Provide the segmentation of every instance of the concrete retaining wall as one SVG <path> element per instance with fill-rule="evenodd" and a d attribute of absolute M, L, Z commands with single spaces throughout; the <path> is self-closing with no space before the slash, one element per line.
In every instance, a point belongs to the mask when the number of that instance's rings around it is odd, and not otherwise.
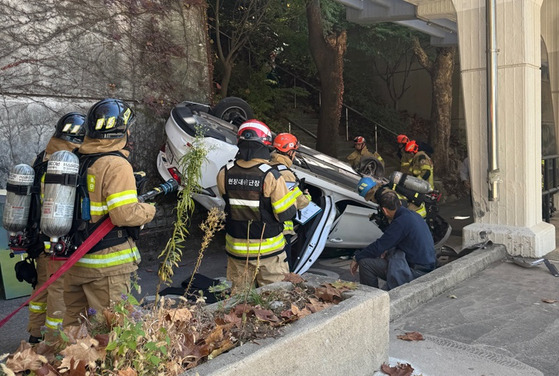
<path fill-rule="evenodd" d="M 282 375 L 314 376 L 319 375 L 372 375 L 384 362 L 388 362 L 389 326 L 389 297 L 386 292 L 366 286 L 359 286 L 357 290 L 347 294 L 349 298 L 334 306 L 306 317 L 286 327 L 283 335 L 279 338 L 260 340 L 256 343 L 248 343 L 182 374 L 182 376 L 193 375 L 241 375 L 245 376 Z"/>

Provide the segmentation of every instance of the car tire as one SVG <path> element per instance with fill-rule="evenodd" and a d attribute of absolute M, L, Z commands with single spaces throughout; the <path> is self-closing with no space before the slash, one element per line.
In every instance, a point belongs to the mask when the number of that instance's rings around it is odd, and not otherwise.
<path fill-rule="evenodd" d="M 377 178 L 382 178 L 384 175 L 384 167 L 382 163 L 377 158 L 373 157 L 366 157 L 361 160 L 359 165 L 357 169 L 357 172 L 363 175 L 369 176 L 373 176 Z"/>
<path fill-rule="evenodd" d="M 248 103 L 242 99 L 237 97 L 226 97 L 219 102 L 210 110 L 210 114 L 223 120 L 233 124 L 239 126 L 246 120 L 254 118 L 254 114 L 252 109 Z"/>

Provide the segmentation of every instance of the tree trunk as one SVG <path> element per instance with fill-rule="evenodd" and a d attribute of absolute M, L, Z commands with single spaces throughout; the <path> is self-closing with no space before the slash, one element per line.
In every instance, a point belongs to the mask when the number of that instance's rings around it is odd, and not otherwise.
<path fill-rule="evenodd" d="M 443 48 L 437 48 L 437 54 L 431 74 L 432 80 L 432 100 L 431 117 L 432 125 L 430 135 L 430 141 L 436 151 L 433 156 L 433 161 L 438 175 L 441 176 L 449 172 L 449 162 L 448 153 L 450 145 L 451 122 L 452 96 L 452 79 L 454 68 L 454 63 L 455 47 L 445 47 Z"/>
<path fill-rule="evenodd" d="M 436 175 L 442 176 L 449 172 L 449 160 L 448 155 L 450 144 L 451 122 L 452 94 L 452 79 L 454 68 L 455 47 L 436 48 L 437 54 L 434 62 L 430 60 L 417 39 L 414 39 L 414 52 L 419 62 L 429 73 L 431 77 L 432 87 L 431 126 L 429 130 L 429 140 L 435 151 L 433 155 L 433 161 Z"/>
<path fill-rule="evenodd" d="M 224 71 L 220 90 L 221 98 L 223 98 L 227 97 L 229 83 L 231 79 L 233 66 L 232 62 L 228 59 L 222 61 Z"/>
<path fill-rule="evenodd" d="M 316 150 L 337 158 L 337 147 L 336 138 L 338 134 L 338 127 L 340 122 L 344 88 L 343 75 L 343 57 L 345 53 L 347 36 L 345 30 L 338 34 L 331 34 L 325 37 L 323 29 L 320 4 L 320 0 L 309 0 L 306 7 L 308 24 L 310 51 L 318 71 L 321 84 L 321 104 L 317 132 L 317 139 Z"/>

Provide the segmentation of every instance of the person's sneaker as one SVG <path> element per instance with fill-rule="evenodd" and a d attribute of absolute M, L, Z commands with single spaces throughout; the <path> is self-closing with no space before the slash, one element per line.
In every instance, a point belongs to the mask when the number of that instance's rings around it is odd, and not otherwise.
<path fill-rule="evenodd" d="M 36 337 L 32 335 L 31 334 L 28 340 L 28 343 L 32 344 L 36 344 L 42 341 L 42 337 Z"/>

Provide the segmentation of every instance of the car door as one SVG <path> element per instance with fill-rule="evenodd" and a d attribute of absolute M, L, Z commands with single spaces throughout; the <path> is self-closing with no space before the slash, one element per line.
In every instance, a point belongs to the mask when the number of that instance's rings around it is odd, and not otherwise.
<path fill-rule="evenodd" d="M 343 210 L 333 223 L 325 245 L 328 248 L 352 248 L 359 249 L 365 247 L 377 239 L 382 235 L 382 231 L 378 227 L 375 222 L 370 220 L 371 215 L 376 214 L 378 209 L 374 208 L 355 205 L 350 203 L 344 206 Z"/>
<path fill-rule="evenodd" d="M 299 225 L 297 229 L 297 235 L 298 239 L 292 249 L 297 255 L 293 272 L 298 274 L 302 274 L 308 270 L 318 258 L 324 249 L 330 231 L 334 222 L 336 214 L 336 209 L 333 200 L 330 196 L 324 196 L 320 198 L 318 203 L 322 210 L 308 222 L 303 225 Z"/>

